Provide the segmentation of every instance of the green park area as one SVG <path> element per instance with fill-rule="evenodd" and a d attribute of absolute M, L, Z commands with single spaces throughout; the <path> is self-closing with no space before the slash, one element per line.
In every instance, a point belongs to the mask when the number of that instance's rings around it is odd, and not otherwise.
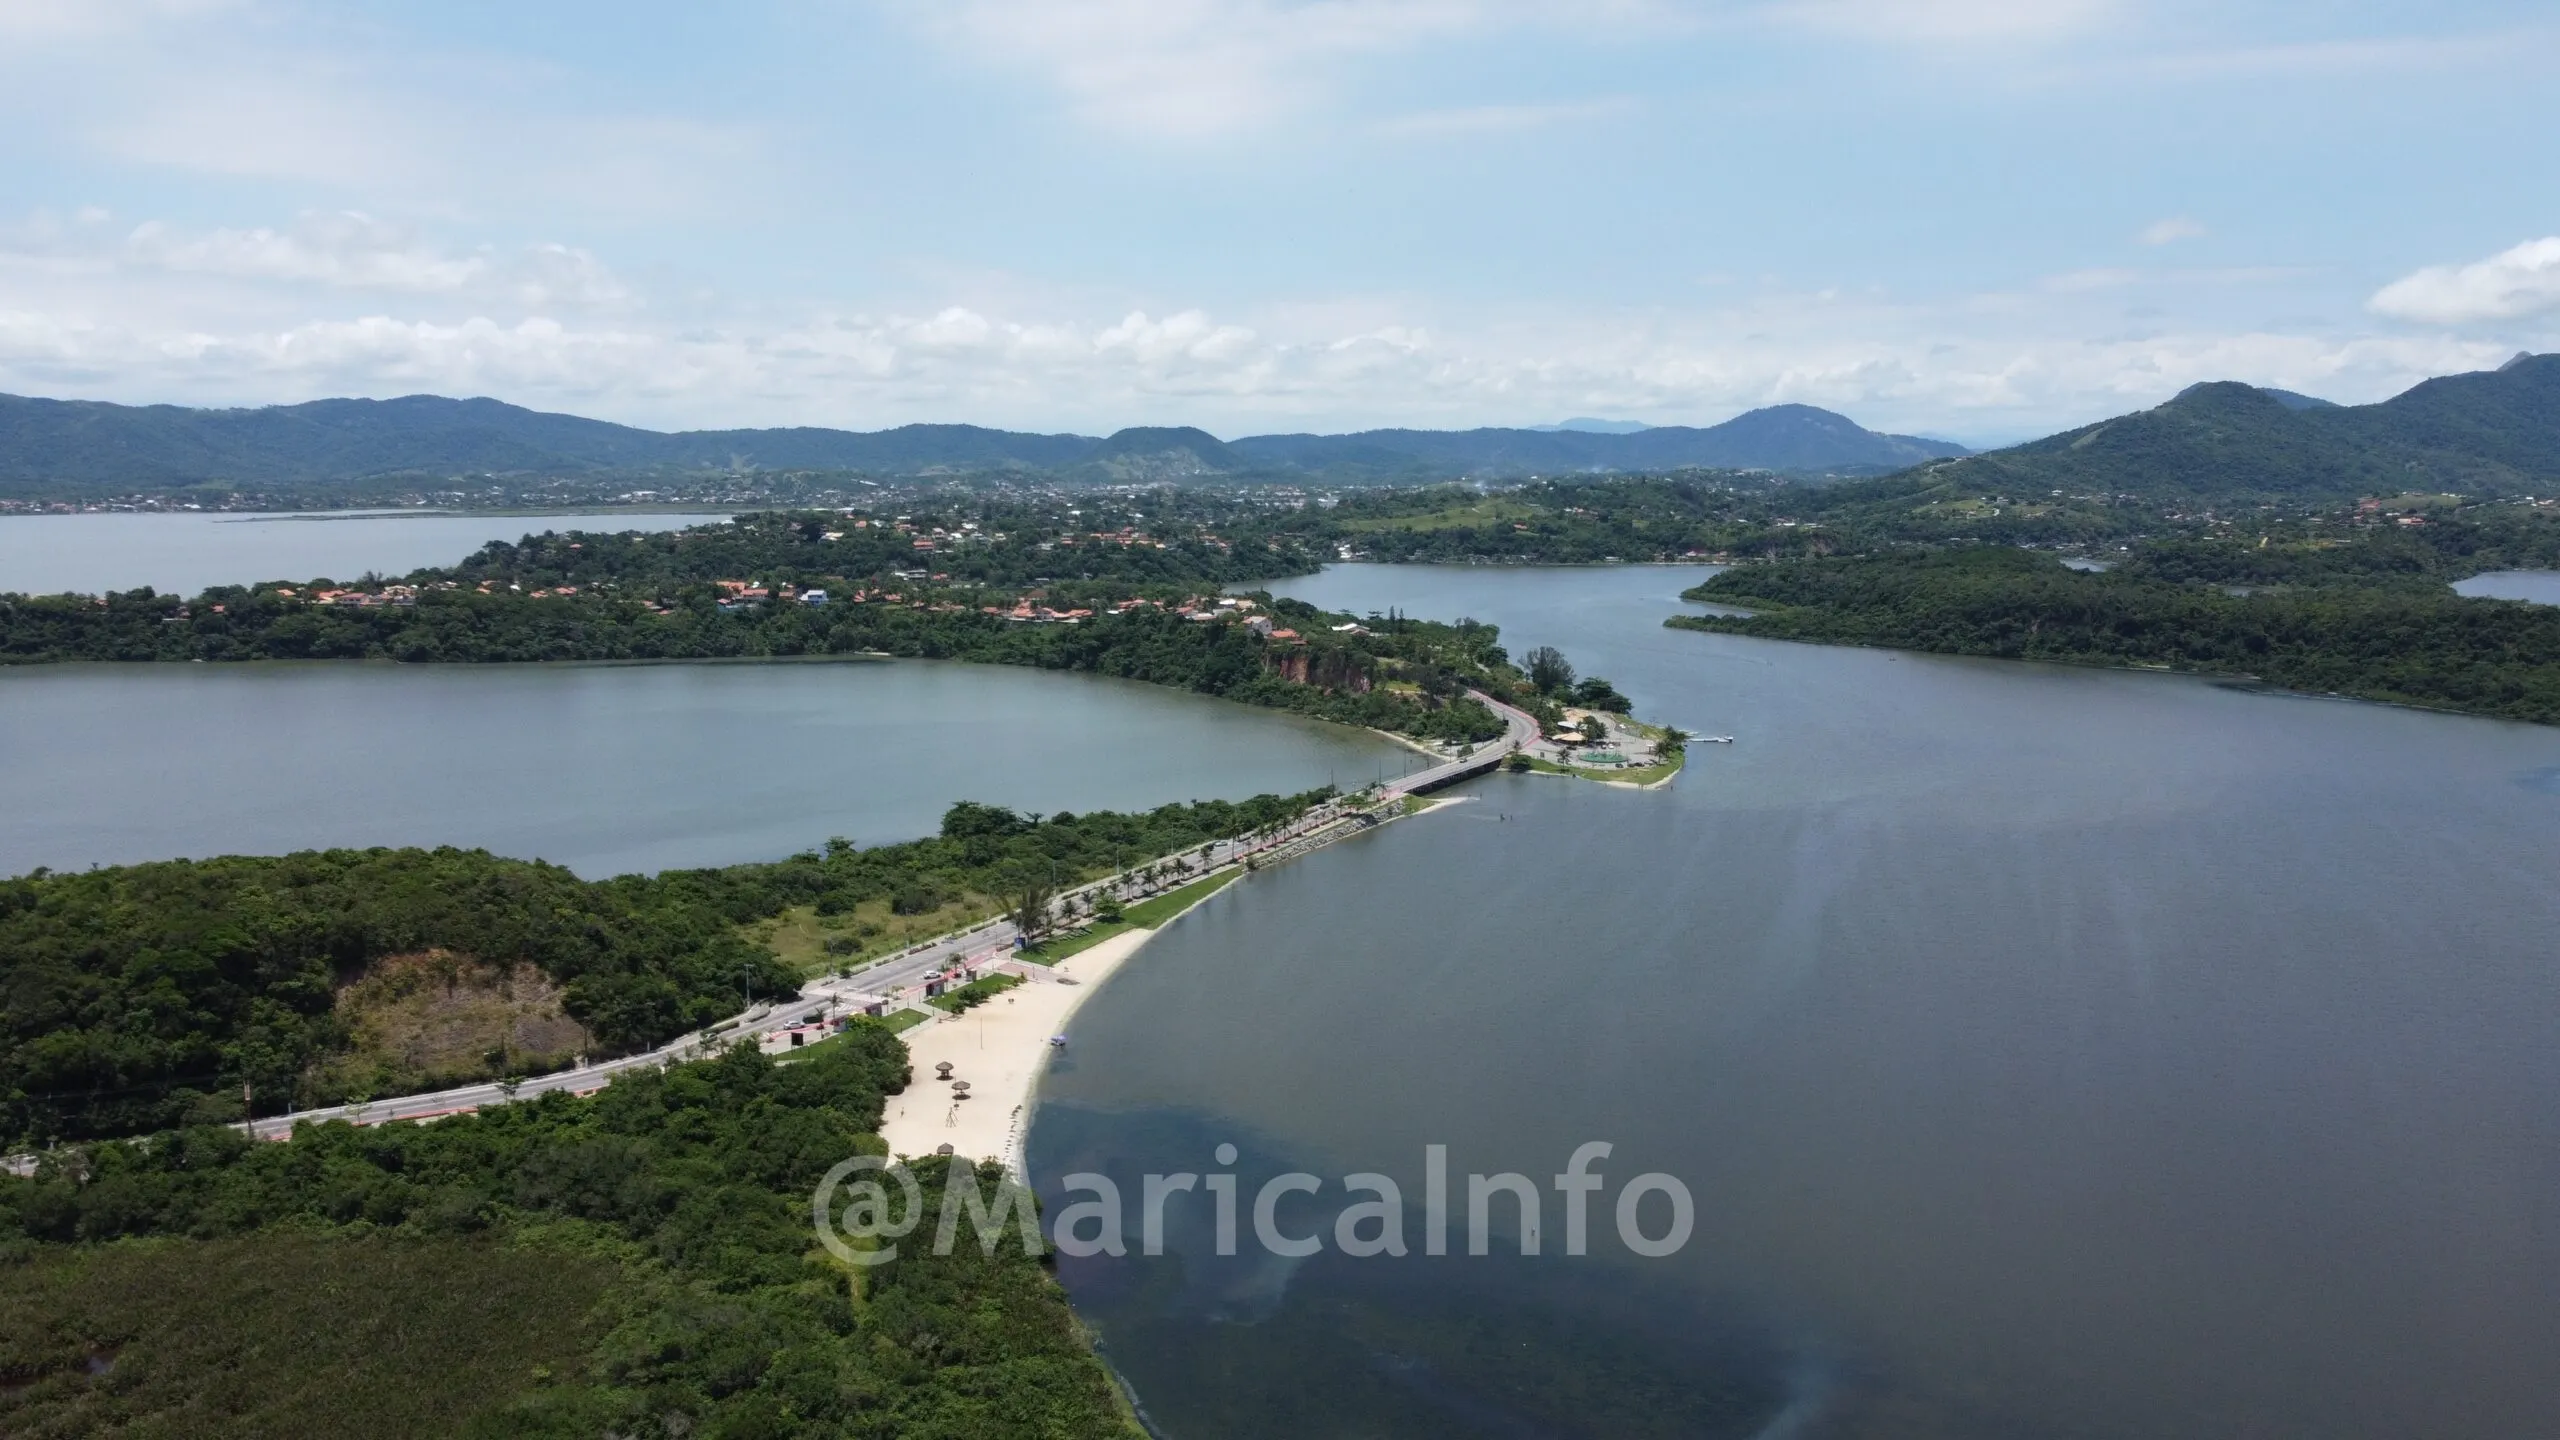
<path fill-rule="evenodd" d="M 1052 965 L 1132 929 L 1154 929 L 1241 876 L 1241 870 L 1229 869 L 1185 885 L 1167 893 L 1125 908 L 1117 920 L 1101 919 L 1072 932 L 1055 935 L 1022 953 L 1022 958 L 1043 965 Z"/>

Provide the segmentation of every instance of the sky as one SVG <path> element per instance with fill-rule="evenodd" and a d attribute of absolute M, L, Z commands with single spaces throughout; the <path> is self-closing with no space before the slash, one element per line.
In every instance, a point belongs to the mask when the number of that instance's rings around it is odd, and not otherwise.
<path fill-rule="evenodd" d="M 0 0 L 0 392 L 140 403 L 253 406 L 338 395 L 475 394 L 657 428 L 962 422 L 1054 432 L 1193 423 L 1220 434 L 1533 424 L 1577 416 L 1707 425 L 1772 402 L 1821 404 L 1875 428 L 2000 444 L 2158 403 L 2194 381 L 2235 378 L 2357 403 L 2560 344 L 2560 161 L 2548 100 L 2560 91 L 2560 11 L 2540 0 L 1051 0 L 734 0 L 717 7 L 638 0 Z"/>

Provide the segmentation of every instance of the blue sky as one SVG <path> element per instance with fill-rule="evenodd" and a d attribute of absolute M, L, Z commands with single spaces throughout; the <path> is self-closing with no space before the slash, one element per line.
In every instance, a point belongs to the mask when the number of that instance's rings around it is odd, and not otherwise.
<path fill-rule="evenodd" d="M 2548 4 L 2092 0 L 742 0 L 726 5 L 271 0 L 0 0 L 0 390 L 135 401 L 241 405 L 337 394 L 471 393 L 662 427 L 951 421 L 1097 432 L 1137 423 L 1196 423 L 1218 432 L 1536 423 L 1579 414 L 1699 424 L 1779 400 L 1827 405 L 1871 425 L 1982 442 L 2018 438 L 2157 402 L 2197 379 L 2237 378 L 2357 401 L 2560 342 L 2560 165 L 2547 98 L 2560 92 L 2560 18 Z"/>

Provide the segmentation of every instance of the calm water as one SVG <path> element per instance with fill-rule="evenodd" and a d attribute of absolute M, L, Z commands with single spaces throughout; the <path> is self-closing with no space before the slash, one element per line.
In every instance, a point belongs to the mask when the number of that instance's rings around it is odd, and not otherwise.
<path fill-rule="evenodd" d="M 456 563 L 486 543 L 549 530 L 667 530 L 717 521 L 721 516 L 613 511 L 590 515 L 503 516 L 424 513 L 292 515 L 118 513 L 0 516 L 0 594 L 92 593 L 147 587 L 192 596 L 208 586 L 269 580 L 356 579 L 369 571 L 389 576 Z"/>
<path fill-rule="evenodd" d="M 1220 1261 L 1179 1216 L 1168 1259 L 1069 1261 L 1061 1272 L 1163 1434 L 1187 1440 L 1343 1436 L 2371 1437 L 2560 1435 L 2560 741 L 2558 730 L 2244 693 L 2188 679 L 1804 647 L 1660 629 L 1695 570 L 1541 572 L 1345 567 L 1289 588 L 1323 604 L 1497 621 L 1514 651 L 1553 642 L 1658 716 L 1738 743 L 1704 748 L 1672 791 L 1641 794 L 1530 776 L 1475 782 L 1469 803 L 1254 878 L 1168 932 L 1084 1011 L 1031 1139 L 1035 1172 L 1212 1170 L 1216 1142 L 1240 1145 L 1248 1204 L 1260 1172 L 1381 1170 L 1419 1196 L 1422 1145 L 1450 1145 L 1454 1170 L 1553 1176 L 1580 1141 L 1613 1142 L 1605 1176 L 1676 1173 L 1698 1197 L 1696 1238 L 1674 1259 L 1558 1258 L 1552 1189 L 1545 1259 Z"/>
<path fill-rule="evenodd" d="M 0 875 L 137 860 L 348 845 L 457 844 L 563 863 L 588 876 L 779 857 L 839 834 L 867 844 L 932 834 L 949 804 L 967 798 L 1052 814 L 1298 790 L 1401 772 L 1412 753 L 1363 733 L 1131 682 L 1000 667 L 900 661 L 834 664 L 504 667 L 347 665 L 54 666 L 0 670 Z"/>
<path fill-rule="evenodd" d="M 2461 594 L 2520 600 L 2549 604 L 2560 604 L 2560 571 L 2505 571 L 2478 575 L 2455 583 L 2454 589 Z"/>

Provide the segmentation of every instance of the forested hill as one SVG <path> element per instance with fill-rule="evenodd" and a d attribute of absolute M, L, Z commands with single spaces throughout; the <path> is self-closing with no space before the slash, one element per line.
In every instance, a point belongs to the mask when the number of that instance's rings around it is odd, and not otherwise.
<path fill-rule="evenodd" d="M 934 469 L 1041 469 L 1078 464 L 1103 442 L 1080 436 L 1024 434 L 964 425 L 913 425 L 867 434 L 812 428 L 661 433 L 567 415 L 539 412 L 489 399 L 453 399 L 422 395 L 390 400 L 337 399 L 251 409 L 212 410 L 0 396 L 0 494 L 58 487 L 105 487 L 119 491 L 202 485 L 285 490 L 388 476 L 629 473 L 716 470 L 743 467 L 916 473 Z"/>
<path fill-rule="evenodd" d="M 796 995 L 803 975 L 740 928 L 804 905 L 845 916 L 912 915 L 953 930 L 1001 910 L 1034 885 L 1088 879 L 1293 818 L 1324 797 L 1314 792 L 1040 819 L 969 801 L 950 807 L 938 836 L 860 850 L 840 840 L 783 861 L 589 881 L 554 866 L 452 849 L 343 851 L 171 861 L 0 881 L 0 1147 L 240 1120 L 245 1083 L 260 1115 L 560 1068 L 571 1056 L 526 1049 L 520 1023 L 491 1016 L 488 993 L 504 986 L 523 1011 L 576 1022 L 576 1048 L 609 1055 L 653 1046 L 738 1010 L 744 995 Z M 517 1044 L 485 1055 L 458 1036 L 496 1045 L 513 1030 Z"/>
<path fill-rule="evenodd" d="M 2560 354 L 2518 357 L 2499 370 L 2431 379 L 2389 400 L 2365 406 L 2304 405 L 2300 397 L 2229 382 L 2194 386 L 2163 405 L 2019 446 L 1928 467 L 1931 478 L 1964 490 L 2020 496 L 2109 494 L 2203 502 L 2271 498 L 2316 500 L 2422 491 L 2529 493 L 2560 485 Z"/>
<path fill-rule="evenodd" d="M 1489 429 L 1454 432 L 1394 430 L 1343 436 L 1283 435 L 1224 442 L 1195 428 L 1136 427 L 1105 437 L 1010 432 L 968 425 L 911 425 L 875 432 L 804 428 L 663 433 L 477 399 L 330 400 L 255 409 L 208 410 L 0 396 L 0 499 L 134 493 L 192 487 L 287 494 L 375 480 L 511 476 L 683 476 L 747 471 L 842 472 L 884 476 L 1016 472 L 1090 481 L 1151 481 L 1216 475 L 1361 481 L 1694 468 L 1737 468 L 1819 472 L 1886 470 L 1965 451 L 1960 445 L 1873 433 L 1832 412 L 1794 405 L 1758 410 L 1711 428 L 1663 427 L 1625 434 Z"/>
<path fill-rule="evenodd" d="M 1810 473 L 1882 471 L 1971 452 L 1952 442 L 1868 431 L 1837 412 L 1793 404 L 1758 409 L 1712 427 L 1659 426 L 1630 433 L 1480 429 L 1464 431 L 1381 430 L 1334 436 L 1297 434 L 1250 437 L 1230 443 L 1232 453 L 1258 463 L 1310 471 L 1371 473 L 1388 478 L 1493 477 L 1597 471 L 1665 471 L 1683 469 L 1769 470 Z"/>
<path fill-rule="evenodd" d="M 1817 559 L 1732 569 L 1685 593 L 1687 599 L 1750 608 L 1747 615 L 1677 615 L 1667 625 L 1792 640 L 2023 659 L 2184 670 L 2255 678 L 2283 688 L 2397 702 L 2549 724 L 2560 723 L 2560 607 L 2459 596 L 2425 574 L 2428 558 L 2375 547 L 2347 552 L 2367 563 L 2267 571 L 2282 577 L 2271 590 L 2237 593 L 2193 576 L 2249 574 L 2236 547 L 2184 547 L 2103 573 L 2077 572 L 2051 556 L 2005 547 L 1971 547 Z"/>

